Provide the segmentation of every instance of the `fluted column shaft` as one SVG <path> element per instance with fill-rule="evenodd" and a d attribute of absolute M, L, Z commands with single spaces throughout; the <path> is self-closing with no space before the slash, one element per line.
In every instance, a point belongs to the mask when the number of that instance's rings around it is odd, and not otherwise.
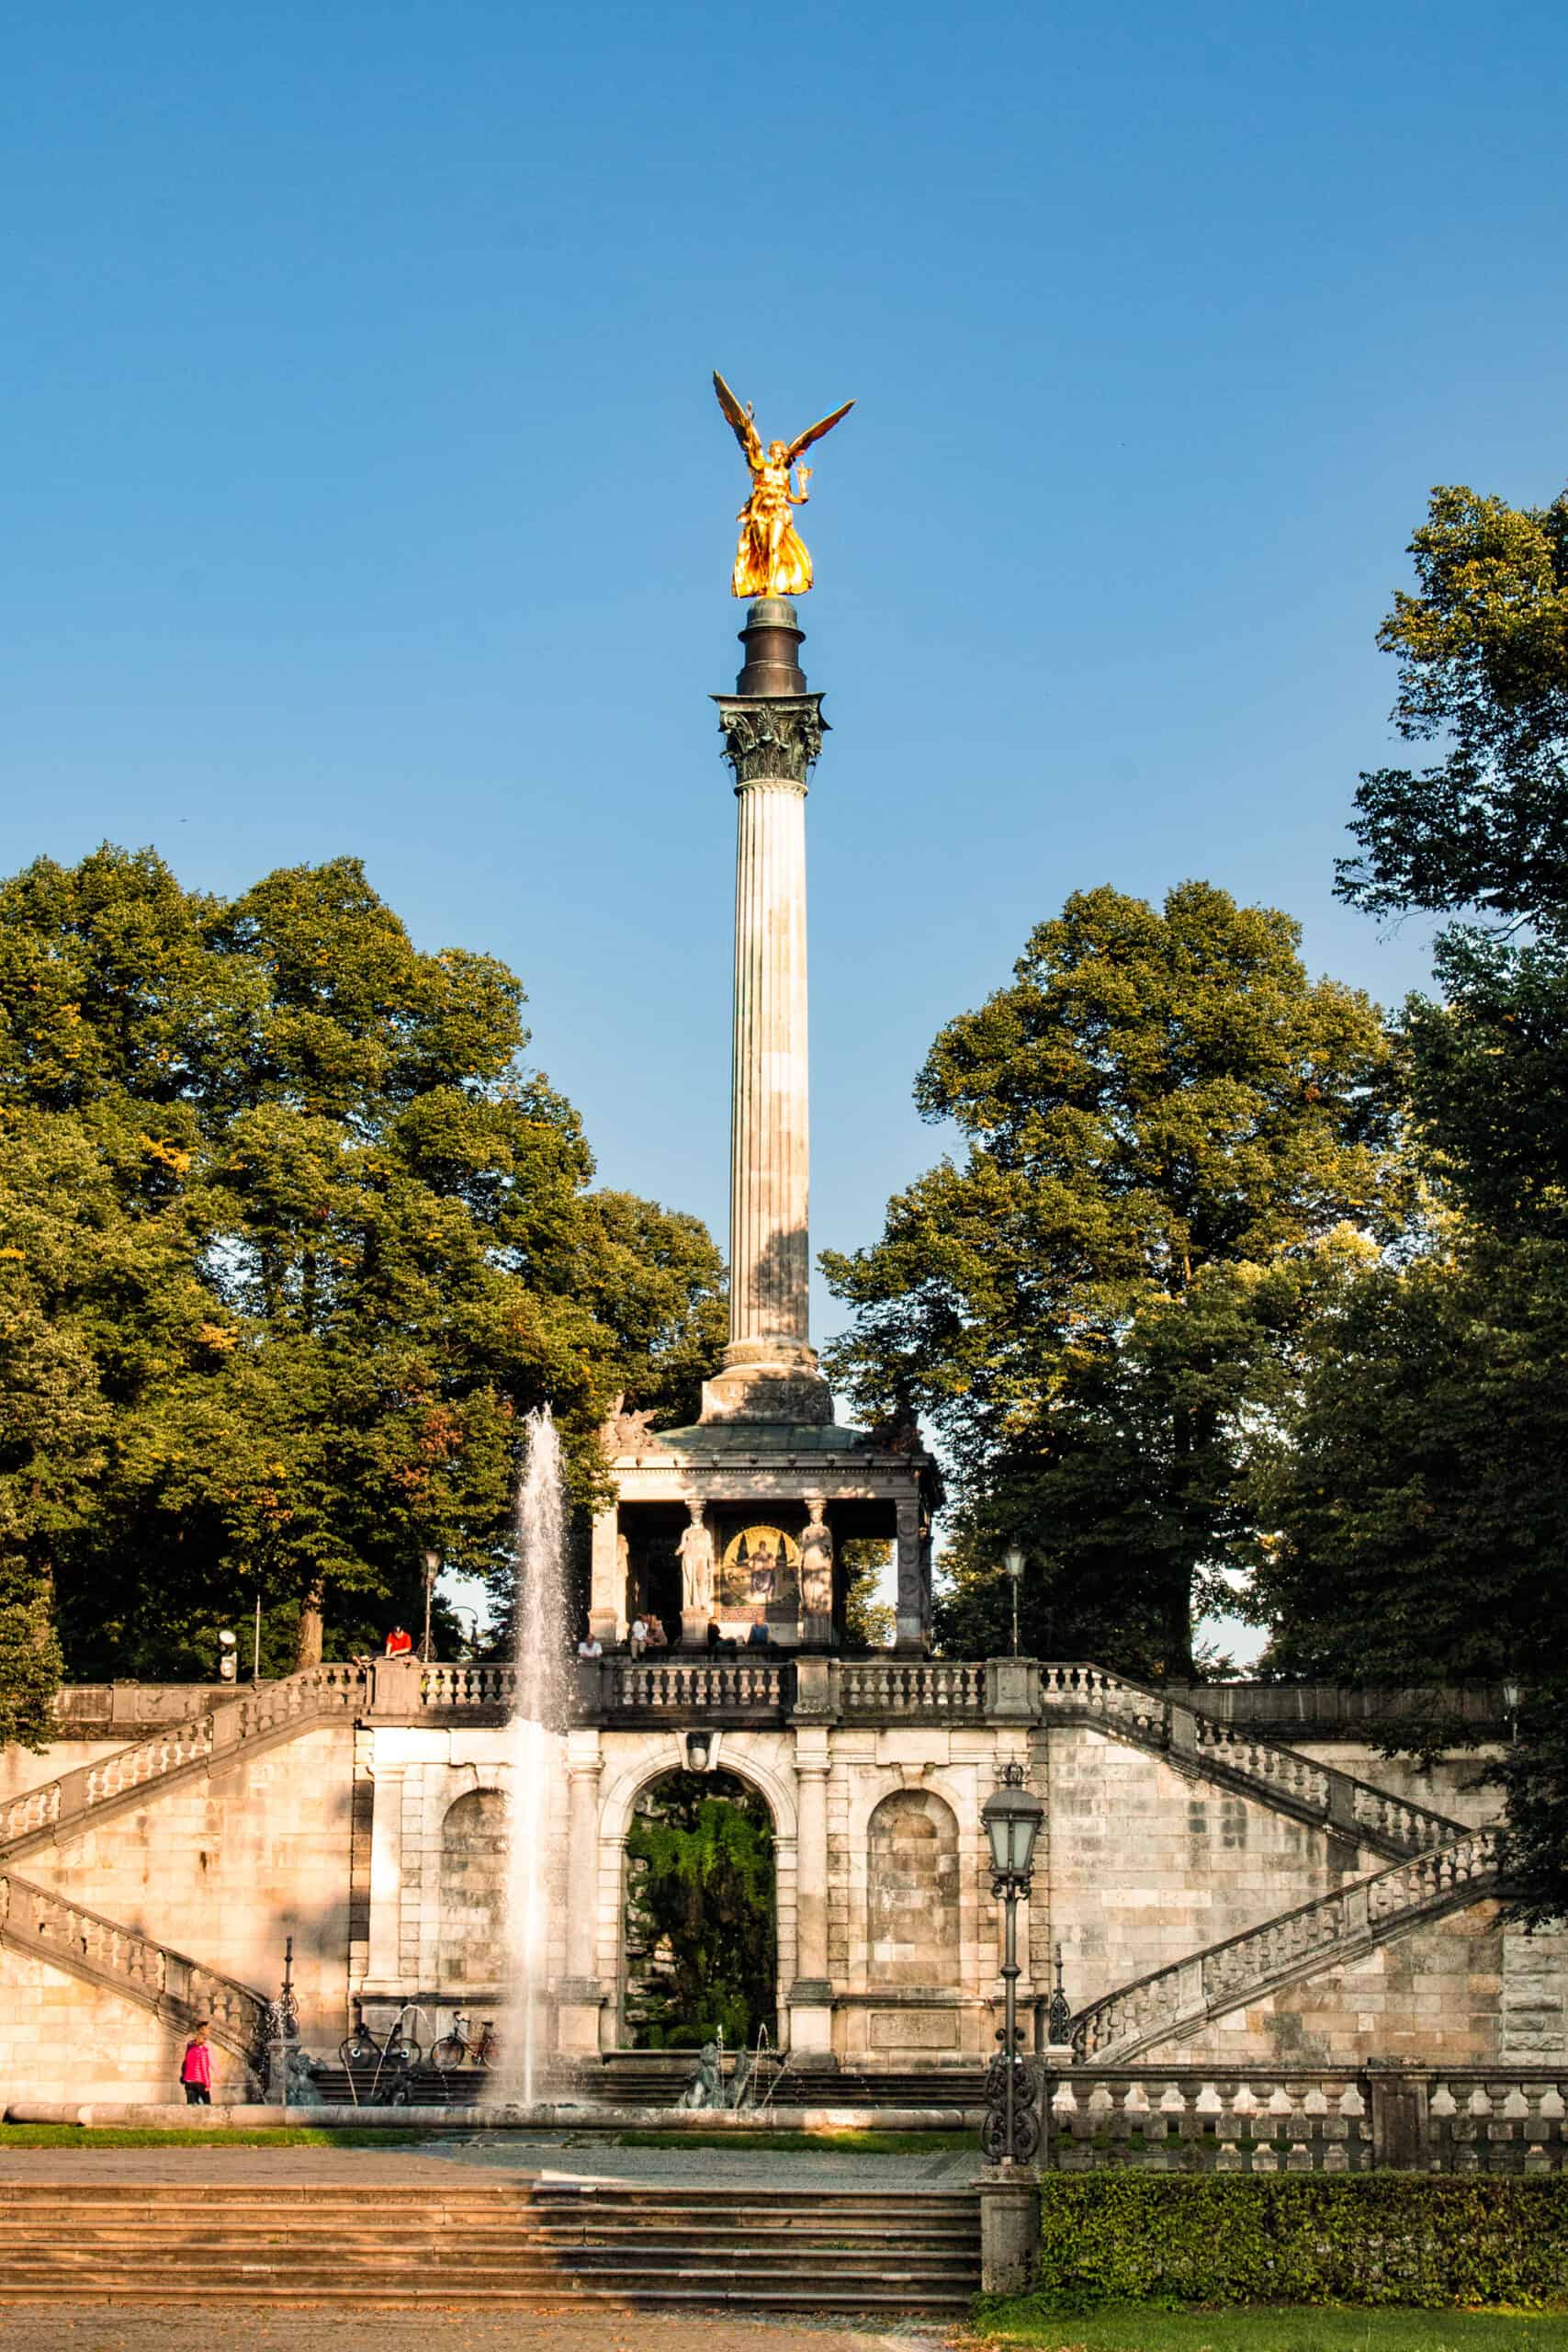
<path fill-rule="evenodd" d="M 805 810 L 806 786 L 792 779 L 769 777 L 739 785 L 732 1091 L 730 1339 L 732 1349 L 772 1355 L 780 1348 L 808 1346 L 808 1099 Z"/>

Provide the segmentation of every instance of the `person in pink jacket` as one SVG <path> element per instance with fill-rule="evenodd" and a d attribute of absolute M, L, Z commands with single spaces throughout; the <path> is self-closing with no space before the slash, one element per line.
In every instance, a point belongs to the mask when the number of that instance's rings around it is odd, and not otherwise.
<path fill-rule="evenodd" d="M 197 2025 L 184 2052 L 180 2076 L 187 2105 L 211 2105 L 212 2055 L 206 2025 Z"/>

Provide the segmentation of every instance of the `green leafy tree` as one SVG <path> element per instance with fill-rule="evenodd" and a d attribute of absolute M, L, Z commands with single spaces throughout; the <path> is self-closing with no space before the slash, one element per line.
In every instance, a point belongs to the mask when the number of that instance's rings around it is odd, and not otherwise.
<path fill-rule="evenodd" d="M 1360 854 L 1340 866 L 1343 895 L 1377 914 L 1477 910 L 1509 920 L 1536 922 L 1551 910 L 1568 910 L 1568 492 L 1545 509 L 1520 508 L 1458 485 L 1437 489 L 1412 543 L 1418 593 L 1398 593 L 1378 639 L 1400 662 L 1395 723 L 1407 741 L 1446 741 L 1445 757 L 1419 772 L 1392 767 L 1362 775 L 1351 829 Z"/>
<path fill-rule="evenodd" d="M 1411 998 L 1397 1039 L 1416 1145 L 1441 1215 L 1434 1248 L 1407 1268 L 1384 1267 L 1350 1288 L 1302 1393 L 1289 1447 L 1270 1468 L 1276 1544 L 1257 1595 L 1277 1618 L 1272 1657 L 1288 1668 L 1436 1688 L 1464 1675 L 1521 1675 L 1535 1687 L 1503 1768 L 1511 1874 L 1521 1910 L 1538 1920 L 1568 1908 L 1568 1679 L 1557 1664 L 1568 1641 L 1562 1366 L 1568 1354 L 1568 494 L 1546 509 L 1517 508 L 1461 487 L 1438 489 L 1413 541 L 1417 593 L 1398 594 L 1380 640 L 1400 662 L 1395 722 L 1407 740 L 1440 743 L 1443 756 L 1420 773 L 1393 767 L 1362 776 L 1352 829 L 1360 854 L 1341 866 L 1342 895 L 1382 916 L 1417 909 L 1457 916 L 1436 945 L 1440 1000 Z"/>
<path fill-rule="evenodd" d="M 274 874 L 231 902 L 186 893 L 153 854 L 103 849 L 69 870 L 43 860 L 0 888 L 0 1108 L 17 1145 L 0 1177 L 0 1216 L 51 1224 L 57 1247 L 22 1231 L 10 1269 L 21 1312 L 45 1318 L 80 1351 L 80 1378 L 62 1376 L 93 1429 L 39 1439 L 15 1474 L 17 1533 L 76 1672 L 211 1672 L 215 1630 L 265 1600 L 272 1642 L 291 1624 L 299 1663 L 349 1648 L 417 1605 L 423 1550 L 509 1591 L 508 1514 L 521 1415 L 547 1399 L 563 1430 L 575 1494 L 591 1498 L 603 1475 L 595 1430 L 617 1391 L 680 1409 L 713 1344 L 719 1261 L 697 1222 L 626 1196 L 592 1193 L 592 1162 L 575 1112 L 525 1060 L 520 986 L 493 958 L 419 952 L 351 858 Z M 12 1412 L 21 1445 L 29 1362 L 18 1324 Z"/>
<path fill-rule="evenodd" d="M 1383 1265 L 1352 1273 L 1314 1327 L 1299 1396 L 1259 1473 L 1259 1510 L 1273 1523 L 1251 1597 L 1256 1614 L 1275 1626 L 1269 1661 L 1278 1672 L 1392 1687 L 1506 1678 L 1530 1663 L 1536 1636 L 1559 1620 L 1568 1507 L 1568 1387 L 1561 1376 L 1568 1291 L 1568 1255 L 1553 1244 L 1516 1250 L 1480 1236 L 1458 1251 L 1436 1249 L 1407 1266 Z"/>
<path fill-rule="evenodd" d="M 844 1589 L 843 1635 L 846 1646 L 852 1649 L 881 1649 L 891 1645 L 896 1631 L 896 1611 L 892 1603 L 878 1598 L 881 1582 L 890 1562 L 893 1547 L 886 1539 L 850 1538 L 839 1547 L 839 1564 Z"/>
<path fill-rule="evenodd" d="M 627 1835 L 628 1942 L 637 1948 L 637 2039 L 649 2047 L 697 2046 L 721 2032 L 728 2047 L 754 2044 L 759 2027 L 776 2032 L 774 1855 L 771 1816 L 763 1799 L 731 1774 L 681 1771 L 663 1776 L 640 1799 Z"/>
<path fill-rule="evenodd" d="M 1402 1193 L 1383 1085 L 1387 1052 L 1375 1009 L 1357 991 L 1305 976 L 1292 921 L 1194 881 L 1171 891 L 1161 910 L 1108 888 L 1077 894 L 1032 933 L 1010 985 L 940 1032 L 916 1086 L 924 1116 L 955 1124 L 968 1144 L 962 1162 L 946 1159 L 890 1202 L 883 1240 L 853 1256 L 825 1256 L 829 1283 L 854 1309 L 854 1329 L 829 1352 L 835 1375 L 875 1419 L 916 1408 L 932 1422 L 957 1474 L 959 1533 L 942 1627 L 953 1646 L 1004 1648 L 1007 1603 L 995 1564 L 1012 1535 L 1030 1550 L 1023 1625 L 1029 1645 L 1092 1652 L 1141 1672 L 1191 1673 L 1194 1617 L 1225 1590 L 1225 1570 L 1250 1564 L 1255 1539 L 1245 1480 L 1253 1425 L 1273 1407 L 1316 1285 L 1368 1229 L 1398 1217 Z"/>

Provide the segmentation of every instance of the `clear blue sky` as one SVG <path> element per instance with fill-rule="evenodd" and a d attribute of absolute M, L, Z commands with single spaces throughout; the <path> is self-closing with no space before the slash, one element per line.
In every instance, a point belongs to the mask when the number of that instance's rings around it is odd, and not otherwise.
<path fill-rule="evenodd" d="M 152 841 L 190 884 L 231 890 L 274 865 L 355 852 L 424 946 L 457 942 L 502 954 L 528 986 L 536 1058 L 582 1109 L 604 1179 L 724 1219 L 733 805 L 706 695 L 733 683 L 732 522 L 744 478 L 707 385 L 716 363 L 781 433 L 853 394 L 855 413 L 816 455 L 806 661 L 835 729 L 811 800 L 816 1240 L 849 1246 L 873 1238 L 888 1192 L 935 1156 L 909 1105 L 910 1080 L 938 1023 L 1001 982 L 1031 923 L 1099 880 L 1153 895 L 1195 873 L 1301 916 L 1310 960 L 1393 999 L 1425 972 L 1425 931 L 1386 941 L 1329 896 L 1356 770 L 1385 757 L 1394 674 L 1372 641 L 1430 483 L 1456 480 L 1543 502 L 1568 478 L 1563 111 L 1568 11 L 1540 5 L 1072 6 L 774 9 L 227 0 L 221 7 L 25 3 L 8 17 L 0 98 L 0 574 L 5 787 L 0 865 Z"/>

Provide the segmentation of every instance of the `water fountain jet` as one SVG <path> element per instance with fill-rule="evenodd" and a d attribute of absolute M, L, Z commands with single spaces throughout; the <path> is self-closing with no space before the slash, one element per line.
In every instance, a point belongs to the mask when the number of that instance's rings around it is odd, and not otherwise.
<path fill-rule="evenodd" d="M 526 1416 L 525 1464 L 515 1510 L 516 1599 L 514 1611 L 515 1680 L 508 1736 L 511 1795 L 506 1902 L 508 1998 L 498 2071 L 502 2097 L 533 2106 L 547 2053 L 548 1940 L 553 1913 L 551 1838 L 557 1795 L 563 1782 L 562 1727 L 567 1717 L 568 1686 L 565 1528 L 559 1441 L 547 1406 Z"/>

